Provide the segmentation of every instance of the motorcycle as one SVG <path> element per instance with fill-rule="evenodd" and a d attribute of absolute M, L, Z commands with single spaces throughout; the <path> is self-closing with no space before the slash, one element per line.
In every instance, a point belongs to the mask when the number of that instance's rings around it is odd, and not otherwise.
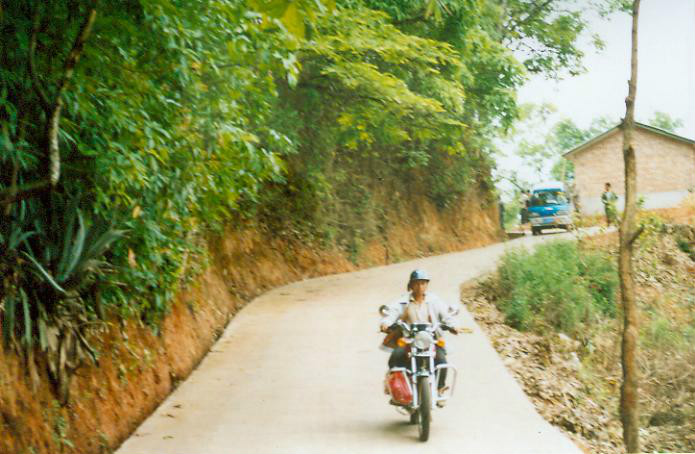
<path fill-rule="evenodd" d="M 400 332 L 401 337 L 397 338 L 397 345 L 405 349 L 411 364 L 407 367 L 396 367 L 390 368 L 386 375 L 384 386 L 384 392 L 391 397 L 390 404 L 395 406 L 397 410 L 410 417 L 410 424 L 418 424 L 419 441 L 428 441 L 432 419 L 431 414 L 435 407 L 440 407 L 453 395 L 457 372 L 456 368 L 448 364 L 435 365 L 436 346 L 444 347 L 444 342 L 442 338 L 437 339 L 433 325 L 428 323 L 408 324 L 400 320 L 390 327 L 389 332 Z M 448 384 L 444 393 L 440 394 L 438 388 L 441 375 L 446 370 Z M 441 329 L 453 331 L 449 326 L 440 325 Z"/>

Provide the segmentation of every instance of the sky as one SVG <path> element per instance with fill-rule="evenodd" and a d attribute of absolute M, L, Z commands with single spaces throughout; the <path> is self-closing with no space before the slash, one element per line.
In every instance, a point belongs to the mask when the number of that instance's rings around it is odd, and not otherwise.
<path fill-rule="evenodd" d="M 676 133 L 689 138 L 695 138 L 695 0 L 642 0 L 640 11 L 638 37 L 638 79 L 635 120 L 646 123 L 656 111 L 665 112 L 673 118 L 682 120 L 684 124 Z M 581 47 L 585 52 L 584 65 L 587 70 L 584 74 L 559 81 L 548 80 L 540 75 L 532 78 L 519 90 L 518 103 L 551 103 L 558 109 L 547 123 L 547 129 L 537 131 L 540 138 L 556 122 L 564 118 L 572 119 L 579 127 L 586 128 L 596 117 L 607 116 L 620 120 L 625 114 L 625 99 L 627 95 L 630 72 L 631 17 L 624 13 L 617 13 L 605 19 L 592 15 L 589 19 L 588 33 L 583 37 Z M 506 156 L 498 158 L 498 168 L 502 173 L 517 170 L 522 178 L 532 182 L 537 179 L 534 171 L 525 167 L 522 160 L 516 156 L 514 143 L 499 143 Z M 590 36 L 595 32 L 605 41 L 605 49 L 597 52 L 590 44 Z M 511 185 L 501 182 L 500 189 L 508 189 Z"/>

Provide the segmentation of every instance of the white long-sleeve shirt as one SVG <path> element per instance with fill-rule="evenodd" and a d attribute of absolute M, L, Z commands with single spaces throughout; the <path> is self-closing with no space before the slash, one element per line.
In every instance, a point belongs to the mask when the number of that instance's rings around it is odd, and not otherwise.
<path fill-rule="evenodd" d="M 458 324 L 451 311 L 451 307 L 440 299 L 437 295 L 431 292 L 425 292 L 425 302 L 421 303 L 426 305 L 430 318 L 435 329 L 439 329 L 441 323 L 453 328 L 458 328 Z M 403 295 L 395 302 L 387 306 L 386 314 L 381 320 L 381 325 L 390 326 L 405 314 L 408 304 L 415 304 L 412 293 L 408 293 Z"/>

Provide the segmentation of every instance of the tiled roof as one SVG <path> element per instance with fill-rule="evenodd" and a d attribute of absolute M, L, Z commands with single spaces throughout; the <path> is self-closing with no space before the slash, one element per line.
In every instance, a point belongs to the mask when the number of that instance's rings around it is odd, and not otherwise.
<path fill-rule="evenodd" d="M 622 122 L 612 128 L 594 137 L 563 154 L 566 159 L 569 155 L 579 152 L 604 139 L 615 131 L 621 128 Z M 635 121 L 635 126 L 644 130 L 652 132 L 674 140 L 689 144 L 695 144 L 695 140 L 689 139 L 672 133 L 665 130 L 641 123 Z"/>

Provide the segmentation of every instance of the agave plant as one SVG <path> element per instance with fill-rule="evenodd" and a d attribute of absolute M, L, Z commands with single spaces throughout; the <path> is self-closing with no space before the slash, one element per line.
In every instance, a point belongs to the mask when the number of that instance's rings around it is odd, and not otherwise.
<path fill-rule="evenodd" d="M 3 283 L 4 293 L 2 297 L 2 330 L 6 345 L 13 339 L 18 340 L 29 353 L 37 345 L 47 355 L 49 373 L 56 387 L 59 401 L 67 403 L 69 382 L 73 371 L 86 359 L 96 360 L 96 354 L 88 342 L 86 330 L 94 314 L 89 299 L 84 296 L 109 268 L 104 256 L 112 244 L 123 235 L 124 231 L 89 222 L 74 202 L 67 206 L 63 216 L 50 230 L 59 231 L 62 235 L 51 235 L 39 221 L 40 217 L 34 216 L 33 230 L 27 231 L 17 228 L 5 233 L 0 239 L 0 245 L 11 246 L 16 261 L 12 267 L 16 278 L 12 281 Z"/>
<path fill-rule="evenodd" d="M 27 202 L 22 201 L 18 205 L 13 217 L 4 212 L 4 217 L 0 226 L 0 275 L 2 279 L 0 283 L 0 311 L 2 315 L 2 325 L 3 339 L 5 346 L 10 342 L 15 331 L 16 314 L 20 313 L 23 319 L 24 333 L 22 340 L 25 345 L 32 346 L 31 329 L 32 325 L 27 294 L 18 282 L 21 274 L 17 267 L 21 245 L 27 241 L 36 231 L 27 230 Z"/>
<path fill-rule="evenodd" d="M 31 248 L 22 254 L 33 266 L 33 271 L 42 279 L 51 286 L 53 290 L 63 297 L 74 297 L 91 282 L 95 275 L 99 274 L 108 264 L 102 260 L 104 253 L 108 250 L 112 243 L 123 235 L 124 231 L 107 228 L 88 227 L 80 210 L 76 208 L 65 215 L 67 221 L 65 225 L 64 234 L 62 243 L 46 250 L 45 256 L 50 263 L 42 263 L 34 254 Z M 51 266 L 51 258 L 61 256 L 55 267 Z M 56 270 L 51 272 L 51 268 Z"/>

